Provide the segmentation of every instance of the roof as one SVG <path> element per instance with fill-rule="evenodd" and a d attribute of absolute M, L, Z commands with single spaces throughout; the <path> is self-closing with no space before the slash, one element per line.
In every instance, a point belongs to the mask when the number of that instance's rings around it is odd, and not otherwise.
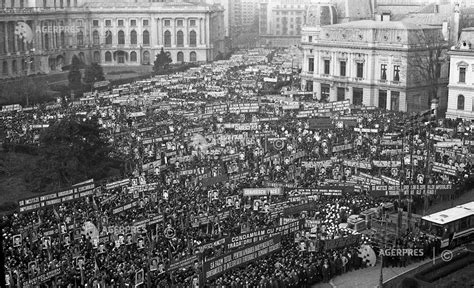
<path fill-rule="evenodd" d="M 442 211 L 429 215 L 422 217 L 422 219 L 441 225 L 449 223 L 458 220 L 467 216 L 474 215 L 474 202 L 471 202 L 458 206 Z"/>
<path fill-rule="evenodd" d="M 355 21 L 337 24 L 326 26 L 326 28 L 330 27 L 331 28 L 354 29 L 380 29 L 401 30 L 418 30 L 422 29 L 431 28 L 431 27 L 426 25 L 420 24 L 401 21 L 386 21 L 364 20 Z"/>
<path fill-rule="evenodd" d="M 122 2 L 103 2 L 97 1 L 99 2 L 90 2 L 85 4 L 84 7 L 91 8 L 146 8 L 159 7 L 170 8 L 177 7 L 175 8 L 184 7 L 213 7 L 213 5 L 203 3 L 181 2 L 136 2 L 132 3 Z"/>

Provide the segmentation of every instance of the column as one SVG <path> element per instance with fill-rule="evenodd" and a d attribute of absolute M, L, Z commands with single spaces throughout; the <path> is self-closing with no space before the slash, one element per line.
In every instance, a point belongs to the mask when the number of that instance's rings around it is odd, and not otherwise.
<path fill-rule="evenodd" d="M 9 52 L 8 37 L 8 22 L 3 22 L 5 34 L 4 36 L 5 46 L 5 53 L 9 53 L 10 51 Z"/>
<path fill-rule="evenodd" d="M 199 42 L 197 42 L 201 45 L 203 44 L 202 41 L 203 37 L 202 36 L 202 30 L 203 20 L 201 17 L 199 20 L 199 33 L 198 38 L 199 36 Z"/>
<path fill-rule="evenodd" d="M 156 22 L 157 27 L 156 36 L 157 37 L 156 40 L 156 44 L 157 46 L 160 45 L 161 41 L 161 38 L 163 34 L 162 31 L 162 22 L 163 20 L 159 18 L 157 18 L 157 24 Z"/>
<path fill-rule="evenodd" d="M 173 25 L 172 29 L 173 33 L 172 37 L 173 41 L 172 40 L 173 46 L 174 47 L 176 47 L 177 43 L 176 27 L 177 25 L 176 20 L 177 22 L 176 18 L 173 18 L 172 25 Z"/>
<path fill-rule="evenodd" d="M 18 52 L 19 51 L 18 42 L 16 35 L 13 35 L 13 40 L 15 51 L 16 52 Z"/>
<path fill-rule="evenodd" d="M 391 91 L 389 90 L 387 90 L 386 101 L 386 109 L 389 110 L 391 109 Z"/>
<path fill-rule="evenodd" d="M 184 36 L 184 41 L 183 45 L 184 47 L 188 47 L 189 39 L 189 29 L 188 22 L 189 24 L 189 19 L 187 16 L 184 20 L 185 23 L 184 24 L 183 30 Z"/>

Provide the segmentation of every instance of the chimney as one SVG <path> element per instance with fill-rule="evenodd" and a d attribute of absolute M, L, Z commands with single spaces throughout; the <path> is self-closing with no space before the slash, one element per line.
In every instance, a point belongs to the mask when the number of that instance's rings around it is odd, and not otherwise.
<path fill-rule="evenodd" d="M 432 12 L 436 13 L 439 13 L 439 6 L 440 5 L 436 4 L 434 6 L 434 11 Z"/>
<path fill-rule="evenodd" d="M 381 21 L 391 21 L 391 13 L 389 12 L 383 12 L 381 18 L 382 16 Z"/>
<path fill-rule="evenodd" d="M 375 14 L 375 21 L 380 22 L 382 21 L 382 15 L 380 14 Z"/>

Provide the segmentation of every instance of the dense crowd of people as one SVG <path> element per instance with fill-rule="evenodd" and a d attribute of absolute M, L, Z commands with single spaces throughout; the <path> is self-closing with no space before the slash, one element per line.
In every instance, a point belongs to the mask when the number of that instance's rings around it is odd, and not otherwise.
<path fill-rule="evenodd" d="M 320 103 L 313 95 L 296 89 L 297 78 L 286 53 L 276 53 L 270 63 L 265 62 L 270 51 L 257 50 L 175 75 L 160 76 L 87 95 L 78 101 L 64 102 L 1 113 L 0 120 L 5 144 L 37 145 L 42 130 L 66 117 L 77 119 L 97 119 L 113 149 L 110 156 L 126 160 L 129 164 L 122 178 L 102 183 L 89 182 L 79 185 L 71 202 L 58 193 L 51 197 L 62 198 L 56 203 L 50 203 L 48 198 L 37 200 L 45 205 L 33 206 L 27 201 L 20 203 L 20 211 L 5 218 L 4 243 L 7 287 L 199 287 L 303 287 L 320 282 L 327 282 L 334 276 L 375 264 L 361 252 L 361 244 L 377 250 L 374 238 L 339 224 L 348 222 L 348 217 L 389 202 L 406 210 L 409 202 L 406 196 L 374 193 L 373 185 L 433 184 L 451 184 L 454 189 L 472 174 L 471 146 L 472 124 L 460 121 L 417 119 L 407 113 L 351 106 L 349 102 Z M 281 227 L 301 219 L 306 223 L 293 231 L 268 236 L 278 242 L 275 251 L 262 252 L 252 261 L 241 260 L 243 265 L 230 265 L 210 277 L 207 273 L 208 262 L 237 253 L 246 253 L 243 244 L 234 248 L 227 246 L 229 239 L 250 232 Z M 437 241 L 407 230 L 392 245 L 399 247 L 439 248 Z M 277 96 L 260 95 L 272 81 L 288 83 Z M 330 247 L 325 243 L 359 234 L 359 239 L 346 245 Z M 386 265 L 406 265 L 410 259 L 391 257 L 385 261 Z M 431 200 L 439 196 L 434 193 L 422 196 Z"/>

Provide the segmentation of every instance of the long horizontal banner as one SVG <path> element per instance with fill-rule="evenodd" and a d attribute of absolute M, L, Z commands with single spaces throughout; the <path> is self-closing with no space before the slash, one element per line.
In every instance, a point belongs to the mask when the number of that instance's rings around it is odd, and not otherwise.
<path fill-rule="evenodd" d="M 434 162 L 432 169 L 433 172 L 436 172 L 452 176 L 457 176 L 457 174 L 456 167 L 450 165 L 437 162 Z"/>
<path fill-rule="evenodd" d="M 277 236 L 270 238 L 272 239 L 265 240 L 249 247 L 245 247 L 239 250 L 224 254 L 223 256 L 213 259 L 204 263 L 203 267 L 203 271 L 205 279 L 210 279 L 237 267 L 238 267 L 247 263 L 256 261 L 256 260 L 281 249 L 281 236 L 277 235 Z"/>
<path fill-rule="evenodd" d="M 302 161 L 301 165 L 306 168 L 308 169 L 313 168 L 317 168 L 328 167 L 332 166 L 333 162 L 333 160 L 324 160 L 322 161 Z"/>
<path fill-rule="evenodd" d="M 224 211 L 214 215 L 202 216 L 194 217 L 194 218 L 191 223 L 192 227 L 199 227 L 200 225 L 207 224 L 211 222 L 219 223 L 220 222 L 224 219 L 228 218 L 230 215 L 230 211 Z"/>
<path fill-rule="evenodd" d="M 243 196 L 255 196 L 282 195 L 283 193 L 283 189 L 281 188 L 244 188 L 243 191 Z"/>
<path fill-rule="evenodd" d="M 26 199 L 18 201 L 20 213 L 36 210 L 42 208 L 67 202 L 75 200 L 89 196 L 94 194 L 95 185 L 94 183 L 90 183 L 85 185 L 73 187 L 67 190 L 53 193 L 31 198 Z"/>
<path fill-rule="evenodd" d="M 372 163 L 360 161 L 348 160 L 344 160 L 344 162 L 343 162 L 345 166 L 354 167 L 358 168 L 371 170 L 372 168 Z"/>
<path fill-rule="evenodd" d="M 126 186 L 130 183 L 130 179 L 126 178 L 128 179 L 125 179 L 118 181 L 106 184 L 105 189 L 109 190 L 112 189 L 119 187 Z"/>
<path fill-rule="evenodd" d="M 44 273 L 40 275 L 22 283 L 22 287 L 25 288 L 34 287 L 38 287 L 42 284 L 57 276 L 61 275 L 63 272 L 61 268 L 56 268 L 52 270 Z"/>
<path fill-rule="evenodd" d="M 376 167 L 400 167 L 401 165 L 401 161 L 381 161 L 373 160 L 373 165 Z"/>
<path fill-rule="evenodd" d="M 361 238 L 361 234 L 357 234 L 353 235 L 349 235 L 347 236 L 334 239 L 323 240 L 323 248 L 325 251 L 335 249 L 356 245 L 360 242 Z"/>
<path fill-rule="evenodd" d="M 312 211 L 316 209 L 317 209 L 318 206 L 316 202 L 309 202 L 307 203 L 306 203 L 290 207 L 284 209 L 283 211 L 283 215 L 286 216 L 291 215 L 298 214 L 304 211 Z"/>
<path fill-rule="evenodd" d="M 318 186 L 320 187 L 310 188 L 299 188 L 292 190 L 292 194 L 297 195 L 315 195 L 336 196 L 342 196 L 343 194 L 350 193 L 354 192 L 354 187 L 352 186 Z"/>
<path fill-rule="evenodd" d="M 340 152 L 340 151 L 344 151 L 353 149 L 353 144 L 346 144 L 344 145 L 334 146 L 332 150 L 333 153 Z"/>
<path fill-rule="evenodd" d="M 450 195 L 454 193 L 454 191 L 451 184 L 442 185 L 441 184 L 437 185 L 401 185 L 403 186 L 395 185 L 371 185 L 371 195 L 375 197 L 388 196 L 399 196 L 401 190 L 401 195 L 407 195 L 411 192 L 412 195 Z"/>

